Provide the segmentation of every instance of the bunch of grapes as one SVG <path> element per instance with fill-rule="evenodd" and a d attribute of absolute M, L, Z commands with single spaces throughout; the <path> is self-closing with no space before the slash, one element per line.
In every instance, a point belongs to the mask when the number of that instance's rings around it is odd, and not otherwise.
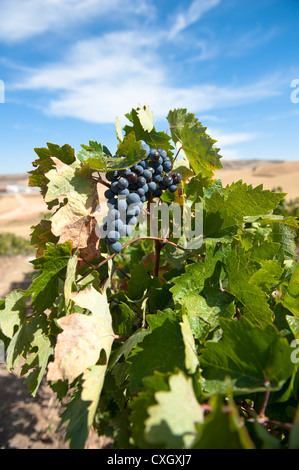
<path fill-rule="evenodd" d="M 171 192 L 175 192 L 181 180 L 181 174 L 172 172 L 172 163 L 165 150 L 161 149 L 153 149 L 143 141 L 141 146 L 146 152 L 146 158 L 130 168 L 116 171 L 110 171 L 106 173 L 106 179 L 111 183 L 110 188 L 105 193 L 109 209 L 107 216 L 103 219 L 102 233 L 107 234 L 104 238 L 105 242 L 113 253 L 118 253 L 122 250 L 121 238 L 131 235 L 132 229 L 137 223 L 137 218 L 141 211 L 144 202 L 148 200 L 150 196 L 161 197 L 163 190 L 167 190 Z"/>

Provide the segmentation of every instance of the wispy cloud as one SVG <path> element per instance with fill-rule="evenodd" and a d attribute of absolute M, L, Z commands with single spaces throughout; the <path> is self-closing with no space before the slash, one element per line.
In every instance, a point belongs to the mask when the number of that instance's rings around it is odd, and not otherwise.
<path fill-rule="evenodd" d="M 171 39 L 173 38 L 182 31 L 191 25 L 197 22 L 206 12 L 215 7 L 222 1 L 220 0 L 193 0 L 188 9 L 184 11 L 177 13 L 173 19 L 173 25 L 169 32 L 169 38 Z"/>
<path fill-rule="evenodd" d="M 7 42 L 18 42 L 43 33 L 49 32 L 52 34 L 62 31 L 66 28 L 71 29 L 77 24 L 81 24 L 102 15 L 109 14 L 119 18 L 133 14 L 137 15 L 141 14 L 149 16 L 153 13 L 153 5 L 146 0 L 140 0 L 137 2 L 133 0 L 126 0 L 125 10 L 123 0 L 14 0 L 0 0 L 1 21 L 0 36 L 0 41 Z"/>
<path fill-rule="evenodd" d="M 66 51 L 65 58 L 60 62 L 45 65 L 37 69 L 30 69 L 22 74 L 22 78 L 14 85 L 14 89 L 25 90 L 45 91 L 44 111 L 52 115 L 77 118 L 96 123 L 112 123 L 117 115 L 121 116 L 138 103 L 146 103 L 154 110 L 157 118 L 163 118 L 171 107 L 186 107 L 193 112 L 208 112 L 226 107 L 238 106 L 279 94 L 280 81 L 275 76 L 258 80 L 250 85 L 238 84 L 222 85 L 202 83 L 187 87 L 174 85 L 170 83 L 171 72 L 159 54 L 159 35 L 146 35 L 143 31 L 122 31 L 106 34 L 101 37 L 79 42 Z"/>

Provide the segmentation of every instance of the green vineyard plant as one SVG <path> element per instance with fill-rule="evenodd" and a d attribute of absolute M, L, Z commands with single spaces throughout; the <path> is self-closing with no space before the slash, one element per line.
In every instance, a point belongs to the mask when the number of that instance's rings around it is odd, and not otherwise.
<path fill-rule="evenodd" d="M 248 185 L 240 180 L 225 187 L 213 173 L 222 167 L 219 149 L 196 117 L 185 109 L 174 109 L 166 116 L 170 127 L 164 132 L 155 130 L 152 113 L 147 106 L 140 106 L 126 115 L 128 123 L 122 128 L 116 119 L 117 152 L 113 156 L 107 147 L 91 140 L 77 155 L 72 147 L 48 143 L 47 147 L 34 149 L 37 155 L 28 184 L 38 186 L 52 216 L 44 219 L 32 229 L 31 242 L 37 253 L 32 263 L 36 274 L 27 290 L 16 289 L 0 302 L 0 338 L 5 344 L 7 369 L 12 370 L 18 366 L 28 385 L 28 392 L 35 396 L 42 380 L 46 379 L 64 407 L 61 419 L 71 448 L 84 448 L 91 426 L 101 435 L 111 436 L 115 449 L 232 449 L 299 448 L 299 381 L 297 352 L 299 336 L 299 266 L 296 261 L 294 240 L 298 229 L 298 219 L 274 212 L 286 194 Z M 192 209 L 197 202 L 203 206 L 203 236 L 201 248 L 190 250 L 185 235 L 174 239 L 171 225 L 168 237 L 132 236 L 124 238 L 121 253 L 112 253 L 97 232 L 97 217 L 104 215 L 106 202 L 99 199 L 100 191 L 111 187 L 104 174 L 108 171 L 129 169 L 146 157 L 142 142 L 154 149 L 164 149 L 182 179 L 175 193 L 166 192 L 151 202 L 170 204 L 174 202 Z"/>

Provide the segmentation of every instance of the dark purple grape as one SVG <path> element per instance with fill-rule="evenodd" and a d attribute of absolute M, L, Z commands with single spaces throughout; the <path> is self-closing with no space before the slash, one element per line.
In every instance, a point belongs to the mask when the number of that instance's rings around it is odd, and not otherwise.
<path fill-rule="evenodd" d="M 138 165 L 135 165 L 131 168 L 132 172 L 136 173 L 138 176 L 142 174 L 144 170 L 142 166 L 137 164 Z"/>
<path fill-rule="evenodd" d="M 161 174 L 157 174 L 159 175 L 155 175 L 153 176 L 153 180 L 155 183 L 159 183 L 161 182 L 163 178 Z"/>
<path fill-rule="evenodd" d="M 140 197 L 144 196 L 145 195 L 145 191 L 143 187 L 142 188 L 138 188 L 136 192 Z"/>
<path fill-rule="evenodd" d="M 173 182 L 175 184 L 179 184 L 181 181 L 182 177 L 183 176 L 179 173 L 176 172 L 172 174 Z"/>
<path fill-rule="evenodd" d="M 167 157 L 167 152 L 163 149 L 158 149 L 158 151 L 163 158 Z"/>
<path fill-rule="evenodd" d="M 136 183 L 139 188 L 141 188 L 146 184 L 146 180 L 143 176 L 139 176 Z"/>
<path fill-rule="evenodd" d="M 163 162 L 163 168 L 166 173 L 170 172 L 172 168 L 172 164 L 171 161 L 167 161 L 169 160 Z"/>
<path fill-rule="evenodd" d="M 173 182 L 172 176 L 171 175 L 168 175 L 164 176 L 163 180 L 162 180 L 164 184 L 166 187 L 170 186 Z"/>
<path fill-rule="evenodd" d="M 118 172 L 120 176 L 125 177 L 127 177 L 131 172 L 131 171 L 128 167 L 127 169 L 121 170 Z"/>
<path fill-rule="evenodd" d="M 147 181 L 149 181 L 152 177 L 153 172 L 152 171 L 151 169 L 146 169 L 145 171 L 144 169 L 143 176 L 146 180 Z"/>
<path fill-rule="evenodd" d="M 161 196 L 163 191 L 162 190 L 161 188 L 157 188 L 153 193 L 154 198 L 155 197 L 159 197 Z"/>
<path fill-rule="evenodd" d="M 128 182 L 131 184 L 137 183 L 136 182 L 138 177 L 136 173 L 135 172 L 131 172 L 133 173 L 130 173 L 127 177 Z"/>
<path fill-rule="evenodd" d="M 118 177 L 118 172 L 116 171 L 110 171 L 106 173 L 106 178 L 107 180 L 113 182 L 111 181 L 115 181 Z"/>
<path fill-rule="evenodd" d="M 104 195 L 106 199 L 110 199 L 114 197 L 114 193 L 111 189 L 107 189 L 104 193 Z"/>
<path fill-rule="evenodd" d="M 170 192 L 175 192 L 177 190 L 177 186 L 174 184 L 173 184 L 169 186 L 168 189 Z"/>
<path fill-rule="evenodd" d="M 157 150 L 153 149 L 151 149 L 149 155 L 149 156 L 152 161 L 156 161 L 160 159 L 161 158 L 159 152 Z"/>
<path fill-rule="evenodd" d="M 111 191 L 116 194 L 117 194 L 119 190 L 118 181 L 113 181 L 111 184 Z"/>

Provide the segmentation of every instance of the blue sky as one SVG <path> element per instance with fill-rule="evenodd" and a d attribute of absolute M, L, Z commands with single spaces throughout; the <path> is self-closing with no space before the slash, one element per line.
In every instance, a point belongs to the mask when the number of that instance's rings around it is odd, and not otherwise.
<path fill-rule="evenodd" d="M 299 160 L 299 103 L 291 102 L 292 91 L 299 99 L 299 87 L 291 88 L 291 82 L 299 78 L 299 0 L 189 0 L 181 1 L 159 0 L 0 0 L 0 76 L 5 88 L 5 102 L 0 104 L 0 138 L 1 174 L 30 171 L 35 147 L 42 147 L 51 142 L 61 145 L 68 142 L 79 152 L 81 144 L 96 139 L 114 152 L 117 144 L 114 127 L 116 115 L 125 124 L 124 114 L 140 103 L 149 105 L 154 114 L 155 127 L 160 130 L 167 130 L 166 116 L 171 108 L 185 107 L 195 114 L 217 141 L 224 159 L 253 158 Z"/>

